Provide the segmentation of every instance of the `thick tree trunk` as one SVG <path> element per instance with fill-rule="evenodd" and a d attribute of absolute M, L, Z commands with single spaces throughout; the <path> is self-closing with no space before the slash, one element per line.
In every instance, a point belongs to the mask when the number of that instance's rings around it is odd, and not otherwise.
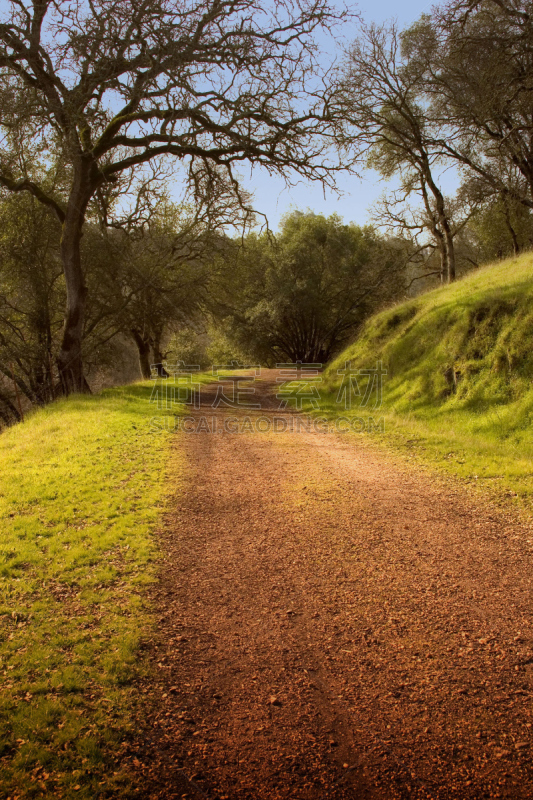
<path fill-rule="evenodd" d="M 138 349 L 139 357 L 139 364 L 141 376 L 144 379 L 148 379 L 151 377 L 150 346 L 150 340 L 144 336 L 136 329 L 132 329 L 131 332 Z"/>
<path fill-rule="evenodd" d="M 161 377 L 168 377 L 168 373 L 165 368 L 163 364 L 163 355 L 161 349 L 161 333 L 155 333 L 153 340 L 153 348 L 154 366 L 156 367 L 158 376 Z"/>
<path fill-rule="evenodd" d="M 444 234 L 440 224 L 441 216 L 432 206 L 427 190 L 427 185 L 429 185 L 433 195 L 434 199 L 437 199 L 436 194 L 438 190 L 431 177 L 431 173 L 428 166 L 427 172 L 428 178 L 425 174 L 421 176 L 421 188 L 425 206 L 428 217 L 429 227 L 436 242 L 440 258 L 440 279 L 441 283 L 445 283 L 447 272 L 446 243 Z"/>
<path fill-rule="evenodd" d="M 87 292 L 81 262 L 81 246 L 82 230 L 87 204 L 91 194 L 86 170 L 79 170 L 80 174 L 76 174 L 63 225 L 61 244 L 61 255 L 66 283 L 67 299 L 62 343 L 57 359 L 61 386 L 63 394 L 69 394 L 73 392 L 89 393 L 90 389 L 84 375 L 82 357 L 82 343 Z"/>

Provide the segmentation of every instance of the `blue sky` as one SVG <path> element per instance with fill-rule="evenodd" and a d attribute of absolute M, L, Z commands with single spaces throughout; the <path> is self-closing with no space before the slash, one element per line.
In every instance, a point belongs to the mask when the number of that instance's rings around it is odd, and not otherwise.
<path fill-rule="evenodd" d="M 270 226 L 275 230 L 278 226 L 282 214 L 293 209 L 308 210 L 326 214 L 337 213 L 347 222 L 366 223 L 369 219 L 369 208 L 386 188 L 386 184 L 380 180 L 378 175 L 369 171 L 364 173 L 360 179 L 347 175 L 339 178 L 338 187 L 342 193 L 341 197 L 329 192 L 324 195 L 321 185 L 303 182 L 294 187 L 287 188 L 283 180 L 269 176 L 266 172 L 256 169 L 252 173 L 241 171 L 245 186 L 253 192 L 255 197 L 255 207 L 268 216 Z M 394 17 L 402 28 L 415 20 L 425 11 L 429 11 L 434 3 L 423 0 L 405 0 L 400 4 L 391 0 L 361 0 L 355 7 L 366 22 L 383 22 Z M 357 27 L 354 23 L 352 36 L 348 31 L 343 32 L 352 40 L 357 34 Z"/>

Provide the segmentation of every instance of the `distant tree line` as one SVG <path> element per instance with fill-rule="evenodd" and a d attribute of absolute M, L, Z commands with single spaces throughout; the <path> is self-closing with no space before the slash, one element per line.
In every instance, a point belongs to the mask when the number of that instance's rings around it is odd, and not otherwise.
<path fill-rule="evenodd" d="M 265 364 L 294 360 L 327 362 L 371 312 L 385 301 L 402 296 L 403 280 L 394 244 L 373 229 L 343 224 L 340 218 L 297 212 L 287 215 L 277 237 L 270 232 L 229 235 L 225 229 L 228 220 L 236 221 L 237 209 L 223 207 L 203 217 L 163 200 L 152 209 L 148 219 L 125 230 L 99 225 L 97 219 L 86 222 L 81 254 L 88 294 L 83 333 L 84 366 L 90 379 L 103 370 L 113 372 L 113 362 L 121 356 L 116 344 L 129 341 L 138 354 L 139 377 L 149 378 L 155 371 L 164 374 L 164 362 L 221 363 L 235 357 Z M 60 225 L 32 195 L 14 194 L 0 201 L 0 419 L 20 418 L 20 405 L 47 403 L 60 393 L 55 357 L 63 334 L 63 311 L 66 293 L 60 254 Z"/>

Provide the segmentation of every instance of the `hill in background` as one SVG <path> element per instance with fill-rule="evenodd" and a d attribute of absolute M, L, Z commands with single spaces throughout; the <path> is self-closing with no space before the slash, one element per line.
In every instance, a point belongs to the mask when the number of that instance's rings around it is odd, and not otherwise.
<path fill-rule="evenodd" d="M 532 425 L 533 417 L 533 254 L 527 254 L 479 269 L 454 284 L 424 294 L 372 317 L 364 327 L 359 337 L 329 366 L 324 375 L 324 387 L 332 404 L 343 380 L 337 372 L 350 360 L 352 368 L 373 368 L 379 359 L 387 370 L 380 413 L 384 415 L 387 438 L 427 451 L 423 455 L 440 461 L 462 476 L 507 488 L 507 493 L 533 497 L 532 465 L 533 461 Z"/>

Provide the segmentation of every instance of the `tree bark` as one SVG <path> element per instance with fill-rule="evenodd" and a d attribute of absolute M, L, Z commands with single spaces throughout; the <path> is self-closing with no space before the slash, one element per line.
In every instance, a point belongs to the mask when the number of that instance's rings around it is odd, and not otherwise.
<path fill-rule="evenodd" d="M 441 283 L 445 283 L 448 277 L 447 260 L 447 248 L 445 234 L 441 228 L 442 215 L 437 209 L 438 221 L 432 206 L 427 191 L 425 175 L 421 175 L 421 188 L 425 206 L 428 217 L 429 226 L 437 244 L 440 258 L 440 277 Z M 437 199 L 436 194 L 437 188 L 432 180 L 429 183 L 431 190 L 435 199 Z"/>
<path fill-rule="evenodd" d="M 520 251 L 520 247 L 518 239 L 512 223 L 509 208 L 505 197 L 502 197 L 502 203 L 503 201 L 505 219 L 507 227 L 511 235 L 512 240 L 513 244 L 513 252 L 514 256 L 519 255 Z"/>
<path fill-rule="evenodd" d="M 85 309 L 87 293 L 81 262 L 81 245 L 82 231 L 86 208 L 91 194 L 88 177 L 86 169 L 79 169 L 75 175 L 72 189 L 63 223 L 61 243 L 60 249 L 66 284 L 67 298 L 62 343 L 57 358 L 61 388 L 65 395 L 75 392 L 91 393 L 84 375 L 82 357 L 82 345 Z"/>
<path fill-rule="evenodd" d="M 439 225 L 444 237 L 446 273 L 446 281 L 448 284 L 456 280 L 455 251 L 453 237 L 450 226 L 448 216 L 446 212 L 445 202 L 442 193 L 434 181 L 429 164 L 426 159 L 423 163 L 423 176 L 434 198 Z"/>
<path fill-rule="evenodd" d="M 161 349 L 161 332 L 155 332 L 153 338 L 153 348 L 154 366 L 156 367 L 158 376 L 161 377 L 168 377 L 168 373 L 165 368 L 163 364 L 163 355 Z"/>
<path fill-rule="evenodd" d="M 151 376 L 150 349 L 151 351 L 150 340 L 145 337 L 137 329 L 132 329 L 131 332 L 138 349 L 139 357 L 139 362 L 141 377 L 148 380 Z"/>
<path fill-rule="evenodd" d="M 446 253 L 446 260 L 447 282 L 448 284 L 455 281 L 456 277 L 455 246 L 454 247 L 453 236 L 446 218 L 443 224 L 445 233 Z"/>

